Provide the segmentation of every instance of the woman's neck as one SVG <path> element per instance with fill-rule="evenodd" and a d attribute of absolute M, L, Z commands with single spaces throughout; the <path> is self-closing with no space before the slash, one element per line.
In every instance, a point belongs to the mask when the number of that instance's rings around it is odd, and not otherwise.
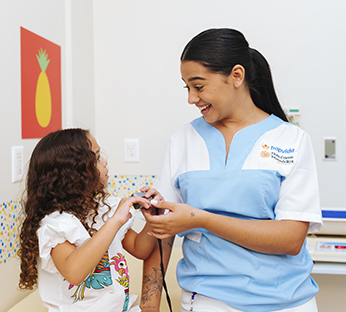
<path fill-rule="evenodd" d="M 230 111 L 228 117 L 227 117 L 212 124 L 210 124 L 222 132 L 225 131 L 227 132 L 232 131 L 236 132 L 244 128 L 258 123 L 267 118 L 270 115 L 256 106 L 252 100 L 252 99 L 249 95 L 244 98 L 240 100 L 236 106 Z"/>

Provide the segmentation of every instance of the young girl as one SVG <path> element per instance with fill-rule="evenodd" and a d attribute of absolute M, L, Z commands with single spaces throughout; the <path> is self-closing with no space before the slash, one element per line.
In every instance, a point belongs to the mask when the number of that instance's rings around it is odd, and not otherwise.
<path fill-rule="evenodd" d="M 154 237 L 146 234 L 153 229 L 146 225 L 139 234 L 131 230 L 134 217 L 130 209 L 134 203 L 139 203 L 147 209 L 152 205 L 146 198 L 132 197 L 125 199 L 107 196 L 105 192 L 108 176 L 107 161 L 100 156 L 100 149 L 96 141 L 87 130 L 79 129 L 68 129 L 52 132 L 39 141 L 33 152 L 30 160 L 27 178 L 25 210 L 25 218 L 20 235 L 20 246 L 21 270 L 19 286 L 22 290 L 31 289 L 38 283 L 41 298 L 50 311 L 100 311 L 104 312 L 141 311 L 138 306 L 131 308 L 136 298 L 129 295 L 129 276 L 123 248 L 137 258 L 146 259 L 151 253 L 157 241 Z M 160 195 L 152 189 L 146 194 L 154 195 L 156 200 L 162 200 Z"/>

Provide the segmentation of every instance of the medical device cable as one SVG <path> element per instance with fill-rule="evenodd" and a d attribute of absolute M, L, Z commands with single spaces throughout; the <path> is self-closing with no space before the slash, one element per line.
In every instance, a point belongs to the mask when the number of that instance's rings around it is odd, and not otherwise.
<path fill-rule="evenodd" d="M 169 295 L 165 279 L 165 272 L 163 262 L 163 258 L 162 243 L 161 239 L 158 239 L 159 248 L 160 254 L 160 264 L 162 276 L 163 286 L 166 294 L 166 298 L 170 311 L 170 312 L 174 312 L 172 310 L 171 300 Z M 156 214 L 157 216 L 158 214 L 158 208 L 155 208 Z"/>

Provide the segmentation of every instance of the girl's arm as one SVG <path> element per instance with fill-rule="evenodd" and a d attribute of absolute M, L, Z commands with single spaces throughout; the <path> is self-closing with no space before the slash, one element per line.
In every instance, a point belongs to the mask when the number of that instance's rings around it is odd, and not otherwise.
<path fill-rule="evenodd" d="M 157 239 L 149 234 L 153 229 L 152 227 L 147 224 L 146 223 L 141 232 L 138 234 L 134 231 L 132 229 L 128 230 L 122 243 L 125 250 L 135 257 L 144 260 L 148 258 L 151 254 L 156 244 Z M 141 192 L 146 192 L 145 196 L 146 198 L 153 197 L 157 202 L 163 200 L 162 196 L 156 189 L 145 186 L 140 189 Z M 149 213 L 156 213 L 155 209 L 156 208 L 152 207 L 148 209 L 150 210 L 145 210 Z"/>
<path fill-rule="evenodd" d="M 148 208 L 150 205 L 147 200 L 139 197 L 133 197 L 121 200 L 117 209 L 113 216 L 107 220 L 97 233 L 92 236 L 85 244 L 78 248 L 74 245 L 67 241 L 58 245 L 52 249 L 51 254 L 54 264 L 63 277 L 71 284 L 78 285 L 87 277 L 107 251 L 115 236 L 118 231 L 127 221 L 131 216 L 129 210 L 132 205 L 137 202 Z"/>
<path fill-rule="evenodd" d="M 148 258 L 151 254 L 157 243 L 157 239 L 149 233 L 154 229 L 147 224 L 146 224 L 140 233 L 136 233 L 134 230 L 130 229 L 127 232 L 122 242 L 124 249 L 132 255 L 137 258 L 144 260 Z"/>
<path fill-rule="evenodd" d="M 160 238 L 164 238 L 195 228 L 203 228 L 216 235 L 251 250 L 268 254 L 280 254 L 297 255 L 300 251 L 308 230 L 309 222 L 305 222 L 292 220 L 247 220 L 223 216 L 207 212 L 193 207 L 189 205 L 166 202 L 161 201 L 155 206 L 159 208 L 169 209 L 170 213 L 159 216 L 152 216 L 144 211 L 144 215 L 148 222 L 154 229 L 153 236 Z"/>

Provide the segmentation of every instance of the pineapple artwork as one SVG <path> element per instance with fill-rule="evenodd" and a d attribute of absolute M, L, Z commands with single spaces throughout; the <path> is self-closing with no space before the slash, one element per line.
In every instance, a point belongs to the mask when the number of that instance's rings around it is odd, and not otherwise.
<path fill-rule="evenodd" d="M 22 104 L 21 108 L 22 126 L 22 139 L 28 139 L 41 138 L 51 132 L 62 129 L 62 107 L 61 84 L 61 47 L 54 43 L 22 27 L 21 28 L 21 94 Z"/>
<path fill-rule="evenodd" d="M 47 127 L 51 119 L 52 110 L 51 103 L 51 95 L 49 81 L 48 77 L 46 73 L 46 70 L 50 61 L 46 52 L 41 49 L 38 51 L 38 55 L 36 55 L 41 71 L 37 81 L 35 101 L 35 108 L 37 120 L 40 126 L 44 128 Z"/>

